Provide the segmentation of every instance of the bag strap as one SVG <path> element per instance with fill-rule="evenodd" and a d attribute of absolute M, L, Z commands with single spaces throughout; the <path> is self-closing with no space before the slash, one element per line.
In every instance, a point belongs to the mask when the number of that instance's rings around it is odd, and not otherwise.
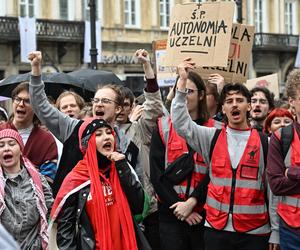
<path fill-rule="evenodd" d="M 265 169 L 267 165 L 267 161 L 268 147 L 268 136 L 264 133 L 260 131 L 258 131 L 260 138 L 261 143 L 263 148 L 264 161 Z"/>
<path fill-rule="evenodd" d="M 211 162 L 212 155 L 214 148 L 214 147 L 219 136 L 222 130 L 223 129 L 216 129 L 215 133 L 212 139 L 209 153 L 209 158 Z"/>
<path fill-rule="evenodd" d="M 287 154 L 293 139 L 294 135 L 294 133 L 293 124 L 287 126 L 282 128 L 281 133 L 281 146 L 283 157 L 284 160 Z"/>

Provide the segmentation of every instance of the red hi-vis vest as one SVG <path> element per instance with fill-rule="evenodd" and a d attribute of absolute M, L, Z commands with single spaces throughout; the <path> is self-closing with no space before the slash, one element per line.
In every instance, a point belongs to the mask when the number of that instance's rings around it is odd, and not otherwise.
<path fill-rule="evenodd" d="M 185 140 L 177 134 L 173 127 L 173 125 L 169 116 L 165 116 L 158 119 L 158 125 L 160 136 L 165 146 L 166 151 L 165 156 L 165 169 L 173 162 L 182 155 L 188 152 L 188 148 Z M 194 156 L 195 165 L 194 170 L 191 177 L 190 186 L 189 195 L 193 192 L 195 188 L 204 178 L 207 173 L 208 175 L 208 170 L 207 166 L 204 161 L 202 155 L 198 153 L 195 153 Z M 177 185 L 172 186 L 178 195 L 178 197 L 184 200 L 187 198 L 186 195 L 188 182 L 187 179 Z M 215 125 L 214 120 L 209 119 L 205 126 L 212 127 Z M 203 210 L 203 204 L 202 207 Z"/>
<path fill-rule="evenodd" d="M 279 196 L 278 211 L 279 216 L 283 219 L 286 224 L 293 228 L 300 228 L 300 194 L 296 194 L 298 195 L 293 195 Z M 285 165 L 287 168 L 291 166 L 296 167 L 300 167 L 300 140 L 297 132 L 295 128 L 293 128 L 294 130 L 294 134 L 292 142 L 290 147 L 284 160 Z"/>
<path fill-rule="evenodd" d="M 212 227 L 218 230 L 224 229 L 227 224 L 229 214 L 232 214 L 232 224 L 236 232 L 247 232 L 264 226 L 269 227 L 269 220 L 265 197 L 264 172 L 265 167 L 263 157 L 260 157 L 263 152 L 259 134 L 256 129 L 252 129 L 245 149 L 237 168 L 233 169 L 231 165 L 227 141 L 226 129 L 223 128 L 217 140 L 213 150 L 211 162 L 211 168 L 209 169 L 210 179 L 205 207 L 206 211 L 206 220 Z"/>

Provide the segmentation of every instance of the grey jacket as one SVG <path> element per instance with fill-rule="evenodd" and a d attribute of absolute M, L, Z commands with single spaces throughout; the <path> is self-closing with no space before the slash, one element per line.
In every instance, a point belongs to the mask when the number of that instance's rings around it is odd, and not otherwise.
<path fill-rule="evenodd" d="M 119 129 L 124 132 L 127 137 L 139 148 L 139 152 L 137 162 L 136 172 L 145 190 L 149 196 L 150 200 L 150 208 L 149 212 L 152 213 L 157 210 L 157 201 L 155 197 L 155 192 L 151 183 L 150 182 L 150 172 L 149 155 L 152 132 L 155 127 L 157 123 L 157 119 L 163 115 L 163 104 L 160 92 L 159 90 L 153 93 L 149 93 L 144 91 L 144 95 L 146 100 L 143 105 L 144 106 L 144 110 L 139 120 L 132 123 L 120 124 Z"/>

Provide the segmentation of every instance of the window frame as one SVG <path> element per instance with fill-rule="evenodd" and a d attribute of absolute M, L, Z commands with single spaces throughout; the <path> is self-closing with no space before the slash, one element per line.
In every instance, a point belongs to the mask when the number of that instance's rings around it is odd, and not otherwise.
<path fill-rule="evenodd" d="M 141 1 L 139 0 L 124 0 L 124 12 L 123 10 L 124 16 L 124 27 L 127 28 L 133 28 L 137 29 L 141 27 L 141 14 L 140 16 L 141 10 Z M 134 2 L 135 7 L 135 21 L 136 21 L 133 25 L 132 20 L 132 2 Z M 129 23 L 126 23 L 126 12 L 128 12 L 129 18 Z M 125 9 L 126 3 L 127 1 L 128 3 L 128 10 Z"/>

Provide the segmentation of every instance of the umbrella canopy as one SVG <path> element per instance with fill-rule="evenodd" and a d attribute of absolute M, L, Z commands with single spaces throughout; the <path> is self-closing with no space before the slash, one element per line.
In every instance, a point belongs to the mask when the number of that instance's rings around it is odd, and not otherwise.
<path fill-rule="evenodd" d="M 123 86 L 124 85 L 122 81 L 113 73 L 108 71 L 99 70 L 87 69 L 81 69 L 69 73 L 67 74 L 79 80 L 80 82 L 80 86 L 85 89 L 95 92 L 97 90 L 98 86 L 102 86 L 108 84 L 114 84 Z"/>
<path fill-rule="evenodd" d="M 83 97 L 84 99 L 88 100 L 93 96 L 93 92 L 87 90 L 82 88 L 80 82 L 75 78 L 65 73 L 56 72 L 54 73 L 42 73 L 42 79 L 45 84 L 45 90 L 46 94 L 51 96 L 56 99 L 62 92 L 66 90 L 70 90 L 74 91 Z M 17 75 L 12 75 L 0 81 L 0 95 L 2 96 L 11 97 L 11 93 L 13 90 L 19 83 L 29 81 L 30 79 L 31 72 Z"/>

